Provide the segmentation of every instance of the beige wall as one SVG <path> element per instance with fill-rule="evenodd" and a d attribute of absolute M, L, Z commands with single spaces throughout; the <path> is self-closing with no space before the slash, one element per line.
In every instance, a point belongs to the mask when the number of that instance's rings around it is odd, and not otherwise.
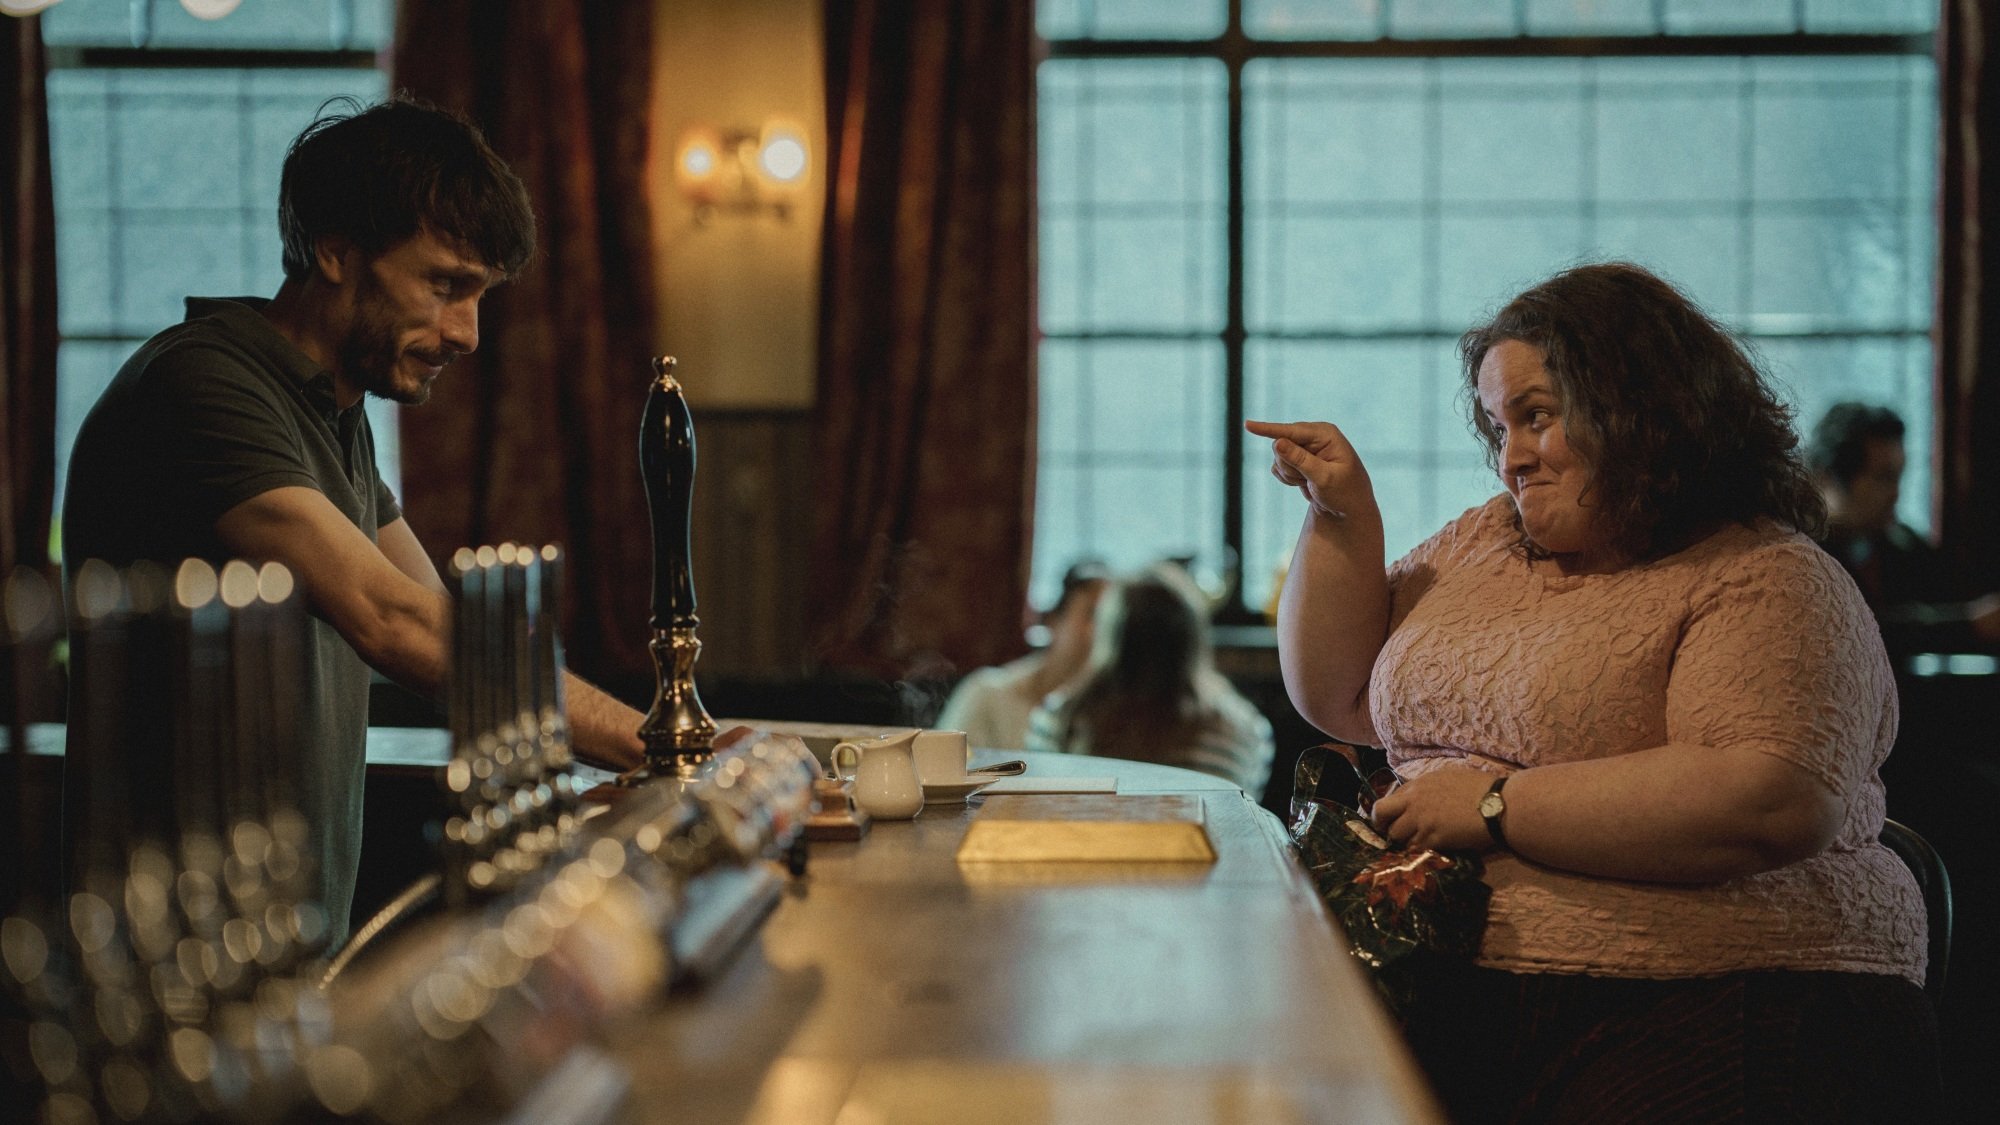
<path fill-rule="evenodd" d="M 697 669 L 705 683 L 720 678 L 783 679 L 798 676 L 812 660 L 802 618 L 813 510 L 810 411 L 814 396 L 820 231 L 826 180 L 820 0 L 662 0 L 660 22 L 657 150 L 652 171 L 660 267 L 659 348 L 676 355 L 695 418 L 699 456 L 693 507 L 693 565 L 704 649 Z M 788 218 L 718 212 L 702 220 L 674 183 L 674 161 L 681 132 L 690 124 L 754 129 L 774 115 L 804 126 L 811 152 L 811 169 Z"/>
<path fill-rule="evenodd" d="M 813 400 L 819 237 L 826 177 L 820 0 L 675 0 L 660 3 L 656 154 L 652 168 L 660 253 L 660 348 L 678 357 L 691 405 L 698 409 L 805 409 Z M 755 130 L 775 115 L 804 127 L 811 153 L 810 171 L 787 218 L 720 210 L 703 219 L 674 184 L 674 160 L 683 130 L 692 124 Z"/>

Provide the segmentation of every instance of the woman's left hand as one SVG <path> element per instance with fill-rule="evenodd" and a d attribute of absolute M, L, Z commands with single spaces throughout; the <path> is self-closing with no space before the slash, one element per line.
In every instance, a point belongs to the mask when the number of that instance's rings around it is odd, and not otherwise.
<path fill-rule="evenodd" d="M 1391 793 L 1375 801 L 1372 818 L 1377 829 L 1397 846 L 1462 851 L 1491 849 L 1494 843 L 1477 806 L 1498 775 L 1468 766 L 1445 766 L 1400 783 Z"/>

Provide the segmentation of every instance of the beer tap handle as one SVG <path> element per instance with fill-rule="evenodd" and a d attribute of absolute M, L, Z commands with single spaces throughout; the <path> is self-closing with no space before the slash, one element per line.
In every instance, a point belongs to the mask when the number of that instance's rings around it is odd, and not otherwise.
<path fill-rule="evenodd" d="M 695 434 L 683 390 L 673 374 L 677 361 L 671 356 L 654 359 L 655 376 L 649 390 L 642 421 L 640 455 L 653 538 L 652 628 L 659 633 L 694 624 L 696 605 L 691 571 L 690 544 L 692 484 L 696 466 Z"/>
<path fill-rule="evenodd" d="M 655 370 L 641 422 L 640 457 L 653 538 L 653 592 L 650 649 L 658 682 L 655 699 L 638 732 L 645 746 L 648 776 L 686 781 L 712 755 L 716 726 L 701 704 L 692 672 L 700 650 L 692 575 L 690 542 L 692 486 L 696 462 L 695 433 L 685 396 L 673 373 L 677 361 L 665 355 L 654 360 Z"/>

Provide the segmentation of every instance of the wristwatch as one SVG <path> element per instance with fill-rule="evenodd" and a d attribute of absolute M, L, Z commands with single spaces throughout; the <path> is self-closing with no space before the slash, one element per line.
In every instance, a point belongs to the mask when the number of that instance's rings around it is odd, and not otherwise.
<path fill-rule="evenodd" d="M 1507 807 L 1501 791 L 1510 778 L 1502 776 L 1494 781 L 1479 801 L 1478 810 L 1496 845 L 1503 850 L 1510 850 L 1501 822 Z"/>

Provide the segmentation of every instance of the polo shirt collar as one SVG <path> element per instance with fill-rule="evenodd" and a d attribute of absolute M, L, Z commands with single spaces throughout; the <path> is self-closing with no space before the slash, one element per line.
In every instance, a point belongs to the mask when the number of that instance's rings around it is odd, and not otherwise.
<path fill-rule="evenodd" d="M 269 298 L 251 297 L 206 298 L 190 296 L 185 299 L 186 321 L 211 317 L 229 326 L 234 334 L 257 352 L 276 369 L 297 382 L 309 404 L 332 428 L 340 429 L 345 415 L 361 410 L 360 401 L 344 412 L 337 406 L 333 377 L 330 371 L 319 365 L 279 332 L 261 313 L 269 303 Z"/>

